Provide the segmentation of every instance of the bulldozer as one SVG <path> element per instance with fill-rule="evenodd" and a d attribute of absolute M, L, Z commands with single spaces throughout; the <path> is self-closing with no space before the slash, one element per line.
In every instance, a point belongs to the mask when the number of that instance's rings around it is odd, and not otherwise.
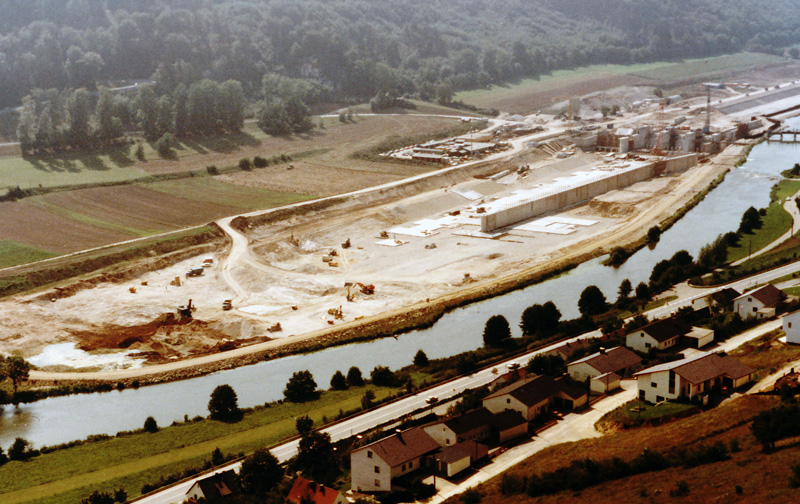
<path fill-rule="evenodd" d="M 356 285 L 360 288 L 362 293 L 366 295 L 370 295 L 374 294 L 375 288 L 375 286 L 371 284 L 367 285 L 365 285 L 361 283 L 356 283 Z"/>
<path fill-rule="evenodd" d="M 192 301 L 190 298 L 187 305 L 180 305 L 177 310 L 178 314 L 183 318 L 193 318 L 192 312 L 196 310 L 196 306 L 192 305 Z"/>

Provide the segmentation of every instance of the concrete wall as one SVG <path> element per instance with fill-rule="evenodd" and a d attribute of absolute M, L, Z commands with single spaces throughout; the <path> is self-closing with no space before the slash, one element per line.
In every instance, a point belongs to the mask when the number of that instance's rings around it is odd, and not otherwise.
<path fill-rule="evenodd" d="M 481 216 L 481 232 L 489 232 L 549 212 L 561 209 L 590 199 L 598 195 L 654 177 L 654 163 L 646 165 L 608 172 L 603 175 L 599 173 L 597 178 L 576 186 L 567 187 L 561 190 L 555 189 L 552 193 L 544 195 L 531 201 L 526 201 L 490 212 Z"/>
<path fill-rule="evenodd" d="M 588 378 L 593 378 L 600 375 L 600 372 L 585 362 L 581 362 L 579 363 L 569 364 L 567 367 L 568 373 L 575 381 L 582 382 Z"/>
<path fill-rule="evenodd" d="M 786 333 L 787 343 L 800 344 L 800 310 L 786 315 L 783 317 L 782 324 L 783 331 Z"/>
<path fill-rule="evenodd" d="M 696 165 L 697 163 L 698 157 L 696 153 L 691 153 L 691 154 L 673 157 L 666 160 L 666 174 L 672 174 L 681 173 Z"/>

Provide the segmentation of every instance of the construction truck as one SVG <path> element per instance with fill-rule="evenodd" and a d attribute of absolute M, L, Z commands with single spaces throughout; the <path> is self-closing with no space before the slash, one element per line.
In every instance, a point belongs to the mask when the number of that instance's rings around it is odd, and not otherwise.
<path fill-rule="evenodd" d="M 227 299 L 223 301 L 222 308 L 223 310 L 227 311 L 232 309 L 232 301 L 231 299 Z"/>
<path fill-rule="evenodd" d="M 185 274 L 186 278 L 202 275 L 204 271 L 204 267 L 193 267 L 188 270 Z"/>

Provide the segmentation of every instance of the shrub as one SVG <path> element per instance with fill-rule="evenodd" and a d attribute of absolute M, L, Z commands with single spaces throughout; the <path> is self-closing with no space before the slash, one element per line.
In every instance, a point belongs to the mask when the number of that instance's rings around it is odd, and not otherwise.
<path fill-rule="evenodd" d="M 26 459 L 30 457 L 31 453 L 29 450 L 30 443 L 23 438 L 17 437 L 14 442 L 8 450 L 8 459 L 14 461 L 14 460 L 21 461 Z"/>
<path fill-rule="evenodd" d="M 427 356 L 424 351 L 420 349 L 416 354 L 413 360 L 413 363 L 415 366 L 422 367 L 428 366 L 429 360 Z"/>
<path fill-rule="evenodd" d="M 206 167 L 206 169 L 208 174 L 213 176 L 214 175 L 218 175 L 219 173 L 218 169 L 216 165 L 210 165 Z"/>
<path fill-rule="evenodd" d="M 174 142 L 174 138 L 171 133 L 167 132 L 162 135 L 156 142 L 154 146 L 156 150 L 160 156 L 165 158 L 174 156 L 173 147 Z"/>
<path fill-rule="evenodd" d="M 364 382 L 361 371 L 358 367 L 354 366 L 349 369 L 347 376 L 347 381 L 348 385 L 353 386 L 363 386 Z"/>
<path fill-rule="evenodd" d="M 145 420 L 143 428 L 145 432 L 153 433 L 158 432 L 159 429 L 156 420 L 151 416 L 150 416 Z"/>
<path fill-rule="evenodd" d="M 482 502 L 483 494 L 478 490 L 474 488 L 469 488 L 460 495 L 460 499 L 463 504 L 478 504 Z"/>
<path fill-rule="evenodd" d="M 253 166 L 256 168 L 263 168 L 267 166 L 268 166 L 268 161 L 266 158 L 259 156 L 255 156 L 253 159 Z"/>
<path fill-rule="evenodd" d="M 398 380 L 395 374 L 388 367 L 380 366 L 376 366 L 372 371 L 370 375 L 372 383 L 377 386 L 393 387 L 397 385 Z"/>
<path fill-rule="evenodd" d="M 296 429 L 300 435 L 304 435 L 311 431 L 313 427 L 313 420 L 307 415 L 305 415 L 300 417 L 296 418 Z"/>
<path fill-rule="evenodd" d="M 349 388 L 348 383 L 346 378 L 341 371 L 337 370 L 335 374 L 332 377 L 330 381 L 330 386 L 332 390 L 345 390 Z"/>
<path fill-rule="evenodd" d="M 135 157 L 140 161 L 145 161 L 145 155 L 143 145 L 140 143 L 138 143 L 136 148 L 135 151 Z"/>
<path fill-rule="evenodd" d="M 238 163 L 238 167 L 242 170 L 247 171 L 252 170 L 252 165 L 251 161 L 247 158 L 241 158 Z"/>

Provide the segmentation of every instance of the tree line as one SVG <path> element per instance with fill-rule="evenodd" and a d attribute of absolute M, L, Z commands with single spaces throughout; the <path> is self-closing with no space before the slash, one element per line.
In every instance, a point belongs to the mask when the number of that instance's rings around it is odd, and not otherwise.
<path fill-rule="evenodd" d="M 386 91 L 401 96 L 412 92 L 426 99 L 436 98 L 437 86 L 445 83 L 455 89 L 481 87 L 491 83 L 541 75 L 557 69 L 596 63 L 624 64 L 676 58 L 699 57 L 742 51 L 781 52 L 799 39 L 800 14 L 792 0 L 768 0 L 756 3 L 743 0 L 655 1 L 610 0 L 602 2 L 547 0 L 510 0 L 502 3 L 465 0 L 422 2 L 414 0 L 311 0 L 300 2 L 285 0 L 158 0 L 143 2 L 132 0 L 33 0 L 22 2 L 3 0 L 0 30 L 0 108 L 14 106 L 34 89 L 94 89 L 99 82 L 111 86 L 115 81 L 150 79 L 158 81 L 158 95 L 169 94 L 180 84 L 187 86 L 206 78 L 221 82 L 231 79 L 241 82 L 246 95 L 256 96 L 263 74 L 271 72 L 320 84 L 338 100 L 369 98 Z"/>

